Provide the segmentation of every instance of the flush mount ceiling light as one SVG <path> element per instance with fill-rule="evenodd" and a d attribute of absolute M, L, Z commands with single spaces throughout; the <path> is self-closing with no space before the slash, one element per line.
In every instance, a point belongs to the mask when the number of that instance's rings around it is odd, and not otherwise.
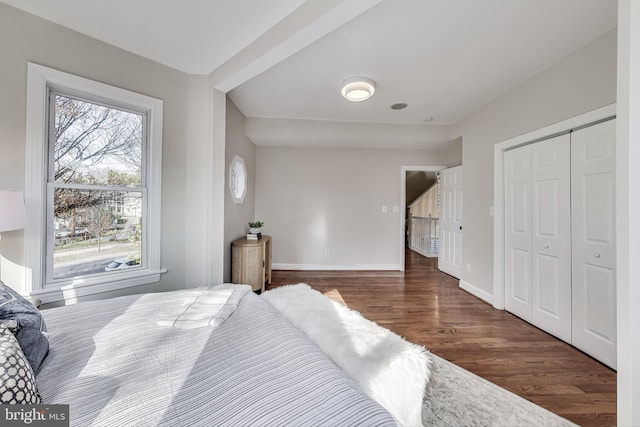
<path fill-rule="evenodd" d="M 375 94 L 375 82 L 370 78 L 359 76 L 354 76 L 344 80 L 341 85 L 342 89 L 341 90 L 342 96 L 349 101 L 354 102 L 361 102 L 366 100 Z"/>

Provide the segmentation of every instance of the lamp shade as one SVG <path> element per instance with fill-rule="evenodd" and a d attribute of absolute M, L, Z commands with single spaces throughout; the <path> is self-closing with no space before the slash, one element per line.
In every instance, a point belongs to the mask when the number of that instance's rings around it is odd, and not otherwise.
<path fill-rule="evenodd" d="M 23 229 L 26 225 L 26 212 L 24 204 L 22 192 L 16 191 L 12 191 L 0 190 L 0 232 Z"/>

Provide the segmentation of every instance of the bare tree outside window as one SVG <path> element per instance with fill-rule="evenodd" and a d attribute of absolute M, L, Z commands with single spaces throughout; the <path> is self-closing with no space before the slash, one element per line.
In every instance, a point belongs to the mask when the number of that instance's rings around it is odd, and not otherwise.
<path fill-rule="evenodd" d="M 143 237 L 142 223 L 144 166 L 145 114 L 95 102 L 52 91 L 53 128 L 50 134 L 50 154 L 49 187 L 53 193 L 52 229 L 54 233 L 53 262 L 53 277 L 57 279 L 102 273 L 121 269 L 141 266 L 144 261 L 141 248 Z"/>
<path fill-rule="evenodd" d="M 89 232 L 95 236 L 98 244 L 97 251 L 100 252 L 101 248 L 102 238 L 108 234 L 112 227 L 115 217 L 111 210 L 108 206 L 97 206 L 91 209 L 91 215 L 92 219 L 89 225 Z"/>

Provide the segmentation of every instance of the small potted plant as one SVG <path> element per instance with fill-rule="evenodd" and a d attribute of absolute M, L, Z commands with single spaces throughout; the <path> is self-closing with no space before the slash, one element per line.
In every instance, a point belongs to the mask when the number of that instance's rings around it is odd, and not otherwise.
<path fill-rule="evenodd" d="M 255 234 L 259 234 L 261 227 L 265 224 L 261 221 L 253 221 L 248 223 L 250 228 L 250 233 Z"/>

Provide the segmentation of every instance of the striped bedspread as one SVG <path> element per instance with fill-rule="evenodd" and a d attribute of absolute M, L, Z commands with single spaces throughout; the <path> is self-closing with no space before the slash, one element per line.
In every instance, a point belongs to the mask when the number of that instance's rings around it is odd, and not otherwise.
<path fill-rule="evenodd" d="M 71 425 L 78 426 L 335 426 L 394 426 L 398 423 L 383 408 L 360 392 L 353 383 L 313 343 L 266 302 L 251 292 L 246 293 L 233 313 L 221 325 L 184 329 L 162 325 L 166 315 L 193 297 L 193 290 L 130 296 L 79 304 L 43 311 L 50 335 L 50 351 L 37 377 L 38 386 L 45 404 L 70 404 Z"/>

